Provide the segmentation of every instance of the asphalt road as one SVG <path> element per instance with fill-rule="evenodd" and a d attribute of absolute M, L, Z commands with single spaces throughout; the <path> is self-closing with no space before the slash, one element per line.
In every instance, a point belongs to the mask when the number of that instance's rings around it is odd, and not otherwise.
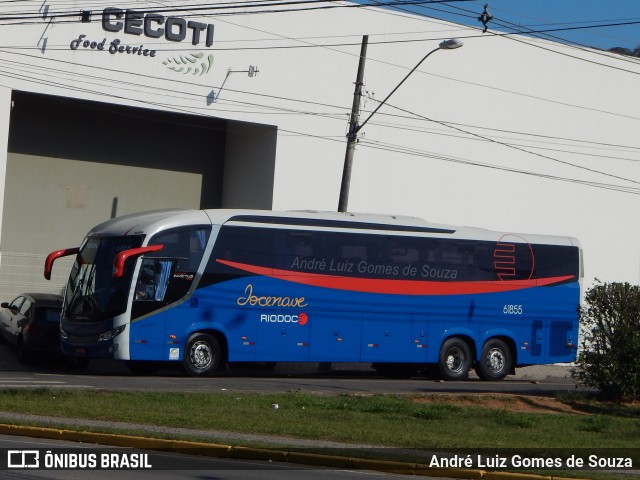
<path fill-rule="evenodd" d="M 330 371 L 315 363 L 303 364 L 287 363 L 279 364 L 273 369 L 268 369 L 260 364 L 232 365 L 230 371 L 223 375 L 210 378 L 194 378 L 186 376 L 178 365 L 161 369 L 157 374 L 146 376 L 134 376 L 119 362 L 102 360 L 92 361 L 86 369 L 80 369 L 61 359 L 54 360 L 43 358 L 24 364 L 17 361 L 14 347 L 3 343 L 0 347 L 0 388 L 42 387 L 57 388 L 96 388 L 130 390 L 186 391 L 218 392 L 223 391 L 277 393 L 291 391 L 322 394 L 361 393 L 434 393 L 443 392 L 476 393 L 487 392 L 552 395 L 560 391 L 573 390 L 578 388 L 569 376 L 569 366 L 535 366 L 518 369 L 517 374 L 499 382 L 486 382 L 478 380 L 472 373 L 469 380 L 461 382 L 442 382 L 423 376 L 399 380 L 381 378 L 369 365 L 355 364 L 333 364 Z"/>

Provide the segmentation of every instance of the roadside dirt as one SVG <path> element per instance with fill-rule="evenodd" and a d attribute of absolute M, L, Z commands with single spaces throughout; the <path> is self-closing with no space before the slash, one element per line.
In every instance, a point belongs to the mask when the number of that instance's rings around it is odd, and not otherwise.
<path fill-rule="evenodd" d="M 489 394 L 463 395 L 441 394 L 417 398 L 415 402 L 428 403 L 446 403 L 466 407 L 470 406 L 518 412 L 545 413 L 559 413 L 581 415 L 588 415 L 585 412 L 578 410 L 551 397 L 524 395 L 511 395 L 503 394 L 499 395 Z"/>

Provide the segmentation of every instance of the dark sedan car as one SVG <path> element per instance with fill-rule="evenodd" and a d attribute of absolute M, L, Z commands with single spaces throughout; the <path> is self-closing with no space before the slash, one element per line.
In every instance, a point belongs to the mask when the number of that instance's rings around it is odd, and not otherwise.
<path fill-rule="evenodd" d="M 10 303 L 5 302 L 0 305 L 0 337 L 17 346 L 18 360 L 23 361 L 28 359 L 31 353 L 41 352 L 56 355 L 60 353 L 59 325 L 62 305 L 62 297 L 54 294 L 34 293 L 26 293 L 18 296 Z"/>

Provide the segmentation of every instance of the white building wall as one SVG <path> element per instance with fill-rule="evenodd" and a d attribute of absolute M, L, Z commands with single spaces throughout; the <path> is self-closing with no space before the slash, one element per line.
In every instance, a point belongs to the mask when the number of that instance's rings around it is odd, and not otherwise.
<path fill-rule="evenodd" d="M 200 16 L 202 22 L 216 24 L 212 48 L 103 31 L 96 9 L 93 23 L 63 23 L 5 26 L 0 30 L 2 87 L 207 115 L 239 121 L 275 125 L 278 130 L 273 208 L 334 210 L 337 206 L 347 127 L 362 35 L 369 34 L 364 89 L 376 100 L 384 98 L 423 56 L 445 38 L 461 37 L 466 45 L 459 50 L 435 52 L 410 78 L 364 128 L 355 156 L 349 210 L 421 216 L 435 222 L 485 227 L 498 230 L 577 236 L 583 244 L 587 285 L 596 277 L 606 281 L 640 282 L 640 223 L 635 220 L 640 206 L 640 142 L 637 135 L 640 118 L 640 91 L 637 87 L 640 65 L 636 60 L 519 37 L 498 37 L 458 25 L 371 8 L 339 8 L 302 12 Z M 82 34 L 95 41 L 119 39 L 124 43 L 158 49 L 155 58 L 86 49 L 70 50 L 69 43 Z M 199 53 L 209 72 L 195 75 L 171 70 L 180 58 Z M 20 2 L 19 10 L 37 10 L 54 2 Z M 377 105 L 371 98 L 363 100 L 363 118 Z M 159 8 L 157 3 L 137 2 L 136 9 Z M 256 65 L 260 74 L 250 77 L 244 71 Z M 104 135 L 127 135 L 115 130 Z M 212 93 L 221 93 L 214 103 Z M 78 13 L 84 4 L 76 2 Z"/>
<path fill-rule="evenodd" d="M 247 125 L 235 122 L 228 127 L 225 148 L 226 152 L 225 157 L 223 189 L 222 194 L 222 208 L 252 208 L 256 205 L 271 205 L 273 201 L 273 189 L 274 167 L 272 163 L 255 160 L 264 157 L 265 151 L 274 152 L 276 148 L 276 136 L 275 127 L 251 124 Z M 246 184 L 255 185 L 250 191 L 246 188 Z M 271 159 L 276 154 L 271 154 Z"/>
<path fill-rule="evenodd" d="M 8 138 L 10 121 L 11 103 L 11 89 L 0 87 L 0 185 L 5 186 L 8 155 Z M 0 195 L 0 226 L 2 222 L 4 209 L 4 195 Z M 2 243 L 2 232 L 0 228 L 0 248 Z M 2 254 L 0 249 L 0 255 Z"/>
<path fill-rule="evenodd" d="M 3 186 L 5 185 L 8 156 L 7 150 L 8 148 L 8 137 L 10 120 L 11 102 L 11 89 L 0 87 L 0 185 Z M 6 258 L 3 260 L 2 235 L 2 230 L 0 227 L 0 288 L 2 288 L 2 279 L 5 272 L 3 266 L 6 262 Z M 4 195 L 0 193 L 0 225 L 2 224 L 4 212 Z"/>

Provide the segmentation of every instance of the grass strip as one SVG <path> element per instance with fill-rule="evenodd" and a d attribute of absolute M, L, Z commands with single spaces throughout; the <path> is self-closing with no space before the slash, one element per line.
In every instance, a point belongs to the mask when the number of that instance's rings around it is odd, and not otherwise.
<path fill-rule="evenodd" d="M 91 390 L 79 391 L 40 388 L 36 389 L 0 389 L 0 410 L 41 415 L 125 422 L 202 430 L 220 430 L 405 448 L 527 448 L 533 446 L 544 448 L 640 448 L 640 407 L 632 406 L 608 410 L 594 409 L 598 413 L 586 415 L 531 413 L 472 406 L 459 406 L 445 398 L 440 400 L 421 401 L 424 397 L 413 395 L 344 395 L 325 397 L 298 393 L 266 394 L 145 392 Z"/>
<path fill-rule="evenodd" d="M 0 411 L 107 421 L 130 422 L 134 424 L 126 433 L 150 436 L 147 431 L 136 429 L 135 425 L 151 425 L 195 430 L 189 434 L 175 435 L 170 432 L 152 435 L 156 437 L 207 441 L 206 433 L 213 430 L 361 444 L 419 450 L 452 449 L 555 449 L 569 450 L 635 449 L 640 453 L 640 406 L 611 406 L 570 397 L 565 401 L 579 407 L 585 414 L 553 413 L 535 413 L 488 408 L 481 406 L 461 406 L 444 398 L 413 395 L 343 395 L 326 397 L 300 393 L 260 394 L 177 392 L 145 392 L 90 390 L 38 389 L 0 389 Z M 598 473 L 589 472 L 589 478 L 617 478 Z M 263 446 L 263 442 L 254 440 L 240 443 Z M 587 476 L 581 472 L 568 472 L 567 476 Z"/>

